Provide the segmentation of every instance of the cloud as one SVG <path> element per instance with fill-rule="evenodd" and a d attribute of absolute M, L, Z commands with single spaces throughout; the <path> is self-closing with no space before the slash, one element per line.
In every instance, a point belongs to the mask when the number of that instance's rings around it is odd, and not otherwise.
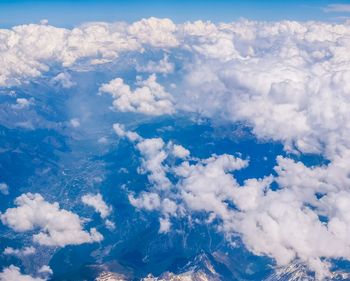
<path fill-rule="evenodd" d="M 226 206 L 225 200 L 232 197 L 232 188 L 237 185 L 232 176 L 225 172 L 230 172 L 246 167 L 247 161 L 236 158 L 230 155 L 224 155 L 218 156 L 214 155 L 210 158 L 200 161 L 197 165 L 192 165 L 187 161 L 176 167 L 169 167 L 162 164 L 171 154 L 176 149 L 180 151 L 180 158 L 185 158 L 189 156 L 189 151 L 181 146 L 176 146 L 171 142 L 166 146 L 162 139 L 158 138 L 152 138 L 150 139 L 142 139 L 135 145 L 141 154 L 141 168 L 146 171 L 150 172 L 148 179 L 153 186 L 150 192 L 143 192 L 136 197 L 134 194 L 129 195 L 129 200 L 132 205 L 139 209 L 144 209 L 150 211 L 157 210 L 162 212 L 167 220 L 170 214 L 176 215 L 177 210 L 180 210 L 182 206 L 179 208 L 172 198 L 170 189 L 175 187 L 166 175 L 170 172 L 183 180 L 180 180 L 176 188 L 182 191 L 178 192 L 186 205 L 191 209 L 197 211 L 205 211 L 217 213 L 226 218 L 230 217 L 230 212 Z M 126 134 L 123 128 L 122 136 Z M 160 192 L 165 198 L 159 196 Z M 169 224 L 164 224 L 170 227 L 170 221 Z M 178 199 L 178 196 L 173 197 Z"/>
<path fill-rule="evenodd" d="M 169 218 L 160 218 L 159 221 L 160 224 L 159 233 L 165 233 L 169 232 L 171 227 L 171 222 L 170 224 Z"/>
<path fill-rule="evenodd" d="M 306 263 L 310 269 L 316 272 L 317 279 L 321 280 L 330 275 L 330 264 L 327 259 L 338 258 L 350 259 L 349 253 L 350 245 L 346 238 L 350 220 L 348 202 L 350 198 L 350 194 L 347 189 L 349 181 L 342 157 L 326 166 L 308 168 L 301 163 L 279 156 L 275 169 L 277 174 L 275 177 L 269 176 L 262 179 L 247 179 L 241 187 L 232 175 L 232 171 L 246 167 L 249 162 L 227 155 L 205 159 L 194 165 L 184 162 L 179 166 L 175 168 L 175 172 L 180 178 L 176 186 L 181 196 L 180 204 L 190 212 L 206 212 L 209 218 L 219 219 L 219 229 L 229 236 L 238 233 L 249 250 L 259 255 L 267 255 L 274 258 L 279 265 L 286 265 L 296 260 Z M 269 187 L 273 180 L 278 184 L 279 189 L 274 191 Z M 322 217 L 328 219 L 322 222 Z"/>
<path fill-rule="evenodd" d="M 134 142 L 140 141 L 143 139 L 137 133 L 130 131 L 126 131 L 124 125 L 118 123 L 114 123 L 116 124 L 113 124 L 113 128 L 115 132 L 118 136 L 122 138 L 126 137 L 129 141 Z"/>
<path fill-rule="evenodd" d="M 0 193 L 2 193 L 4 195 L 8 195 L 9 193 L 9 186 L 5 183 L 0 183 Z"/>
<path fill-rule="evenodd" d="M 78 118 L 72 118 L 74 119 L 70 119 L 69 124 L 70 122 L 70 125 L 74 128 L 80 127 L 81 123 L 80 125 L 80 122 Z"/>
<path fill-rule="evenodd" d="M 46 275 L 52 275 L 53 273 L 52 269 L 47 265 L 43 265 L 38 271 L 38 273 L 40 273 Z"/>
<path fill-rule="evenodd" d="M 171 186 L 171 182 L 167 176 L 168 168 L 164 161 L 171 155 L 181 159 L 185 159 L 189 157 L 190 153 L 187 149 L 180 145 L 172 143 L 171 141 L 166 144 L 161 138 L 153 138 L 147 139 L 143 138 L 135 132 L 130 131 L 126 130 L 124 126 L 116 122 L 113 126 L 114 131 L 119 137 L 126 138 L 130 141 L 134 143 L 136 148 L 140 153 L 142 157 L 141 162 L 141 166 L 138 172 L 144 173 L 148 173 L 148 179 L 153 185 L 156 189 L 160 189 L 164 190 L 169 188 Z"/>
<path fill-rule="evenodd" d="M 243 58 L 237 49 L 235 45 L 235 33 L 230 31 L 225 25 L 222 29 L 218 26 L 210 22 L 196 21 L 194 22 L 189 22 L 185 23 L 180 27 L 184 35 L 184 45 L 197 55 L 206 59 L 217 59 L 222 62 L 227 61 L 238 58 L 243 59 Z"/>
<path fill-rule="evenodd" d="M 40 22 L 41 25 L 48 25 L 49 21 L 46 19 L 41 19 Z"/>
<path fill-rule="evenodd" d="M 167 19 L 149 18 L 131 24 L 121 23 L 90 23 L 71 29 L 58 28 L 47 25 L 23 25 L 1 30 L 1 56 L 0 85 L 6 86 L 21 83 L 36 77 L 49 70 L 52 64 L 58 63 L 64 68 L 78 69 L 81 65 L 92 67 L 96 64 L 115 60 L 122 53 L 128 52 L 132 56 L 141 51 L 146 58 L 148 52 L 163 50 L 164 57 L 159 65 L 150 62 L 151 68 L 170 64 L 179 65 L 176 87 L 169 93 L 158 83 L 155 75 L 151 75 L 148 79 L 136 81 L 136 87 L 133 91 L 121 77 L 101 86 L 100 91 L 111 94 L 114 100 L 114 105 L 117 110 L 125 112 L 136 112 L 157 116 L 182 111 L 197 112 L 208 117 L 225 119 L 231 122 L 244 122 L 250 125 L 259 138 L 270 139 L 283 142 L 286 149 L 292 151 L 296 150 L 306 153 L 323 153 L 330 159 L 341 150 L 350 147 L 348 131 L 349 118 L 347 113 L 349 84 L 349 72 L 346 66 L 350 60 L 348 52 L 350 31 L 347 24 L 331 24 L 319 22 L 303 22 L 283 21 L 270 23 L 244 20 L 230 23 L 215 23 L 199 21 L 176 24 Z M 170 48 L 174 53 L 181 52 L 187 55 L 167 57 Z M 346 4 L 333 4 L 332 8 L 339 7 L 347 8 Z M 65 76 L 68 72 L 64 70 L 58 76 Z M 147 65 L 140 68 L 148 69 Z"/>
<path fill-rule="evenodd" d="M 124 126 L 119 124 L 118 122 L 113 125 L 114 130 L 119 137 L 125 137 L 131 141 L 134 142 L 137 149 L 142 155 L 142 165 L 138 172 L 144 173 L 148 173 L 148 178 L 151 183 L 155 186 L 160 189 L 164 189 L 168 188 L 171 184 L 169 180 L 166 175 L 167 167 L 163 163 L 168 155 L 165 144 L 162 139 L 158 138 L 148 139 L 144 139 L 134 132 L 128 131 L 125 130 Z"/>
<path fill-rule="evenodd" d="M 166 174 L 170 171 L 168 166 L 163 163 L 170 155 L 183 159 L 189 156 L 189 151 L 180 145 L 174 145 L 172 141 L 165 144 L 163 140 L 159 138 L 155 138 L 147 139 L 143 138 L 134 132 L 125 130 L 124 126 L 117 123 L 113 125 L 117 136 L 124 137 L 135 144 L 135 148 L 141 153 L 141 165 L 139 171 L 141 172 L 148 173 L 148 179 L 151 184 L 150 191 L 144 191 L 136 196 L 132 193 L 129 194 L 128 198 L 131 205 L 140 210 L 153 211 L 159 211 L 164 215 L 159 221 L 160 224 L 159 233 L 165 233 L 169 232 L 171 227 L 170 216 L 176 216 L 178 209 L 176 202 L 172 198 L 162 197 L 156 192 L 160 192 L 163 194 L 169 194 L 172 184 Z"/>
<path fill-rule="evenodd" d="M 144 65 L 138 65 L 137 64 L 136 69 L 138 72 L 155 73 L 159 73 L 166 74 L 171 73 L 173 72 L 175 67 L 173 63 L 169 62 L 168 58 L 169 59 L 167 54 L 165 54 L 163 58 L 159 62 L 151 61 L 148 62 L 147 65 L 143 66 Z"/>
<path fill-rule="evenodd" d="M 149 46 L 155 48 L 168 48 L 178 46 L 178 41 L 174 33 L 176 30 L 176 25 L 167 19 L 159 19 L 151 18 L 142 20 L 129 25 L 122 23 L 88 23 L 72 29 L 59 28 L 45 24 L 32 24 L 16 26 L 11 29 L 0 29 L 0 63 L 2 67 L 0 71 L 0 86 L 8 86 L 17 85 L 34 78 L 42 75 L 42 73 L 49 71 L 53 65 L 60 65 L 66 68 L 80 69 L 80 65 L 89 67 L 110 62 L 119 57 L 121 53 L 133 51 L 143 51 L 144 47 Z M 64 87 L 68 87 L 73 86 L 65 74 L 59 74 L 56 80 L 62 82 Z"/>
<path fill-rule="evenodd" d="M 140 194 L 138 198 L 136 198 L 132 195 L 129 195 L 129 200 L 131 204 L 135 207 L 139 209 L 144 209 L 150 211 L 159 209 L 161 205 L 161 203 L 159 195 L 155 193 L 144 192 Z"/>
<path fill-rule="evenodd" d="M 12 106 L 12 108 L 17 109 L 22 109 L 27 108 L 31 105 L 33 104 L 33 99 L 29 100 L 25 98 L 17 98 L 16 100 L 16 104 Z"/>
<path fill-rule="evenodd" d="M 275 180 L 281 189 L 274 191 L 269 189 L 255 198 L 255 205 L 249 208 L 241 208 L 241 212 L 235 218 L 233 229 L 241 233 L 245 245 L 256 254 L 266 254 L 275 258 L 278 264 L 285 265 L 296 259 L 306 262 L 310 268 L 316 272 L 318 279 L 322 280 L 329 275 L 329 264 L 326 259 L 341 257 L 346 259 L 350 258 L 348 250 L 350 246 L 349 242 L 345 239 L 345 234 L 349 225 L 349 211 L 347 205 L 350 198 L 350 193 L 345 189 L 349 181 L 340 167 L 333 167 L 341 163 L 333 163 L 328 166 L 309 168 L 300 163 L 281 156 L 277 158 L 278 163 L 275 169 L 277 173 Z M 322 221 L 321 217 L 328 218 Z M 244 200 L 239 200 L 244 204 Z"/>
<path fill-rule="evenodd" d="M 10 266 L 6 268 L 1 272 L 0 273 L 0 281 L 44 281 L 45 279 L 31 277 L 30 275 L 25 275 L 21 273 L 19 268 L 13 265 L 10 265 Z"/>
<path fill-rule="evenodd" d="M 330 12 L 345 13 L 349 13 L 350 11 L 350 5 L 348 4 L 330 4 L 326 7 L 322 9 L 326 12 Z"/>
<path fill-rule="evenodd" d="M 69 211 L 60 208 L 58 203 L 49 203 L 39 194 L 26 193 L 16 198 L 15 203 L 17 207 L 7 209 L 0 217 L 3 224 L 8 226 L 17 232 L 34 231 L 38 230 L 38 233 L 33 235 L 33 241 L 45 246 L 58 246 L 63 247 L 67 245 L 78 245 L 84 243 L 100 242 L 104 237 L 92 227 L 89 232 L 82 230 L 82 221 L 79 216 Z"/>
<path fill-rule="evenodd" d="M 64 88 L 71 88 L 77 84 L 71 80 L 73 79 L 69 73 L 61 72 L 63 73 L 60 73 L 53 78 L 51 79 L 51 83 L 54 84 L 58 84 L 62 86 Z"/>
<path fill-rule="evenodd" d="M 296 260 L 306 263 L 311 270 L 315 271 L 318 279 L 322 280 L 330 274 L 330 265 L 327 259 L 338 258 L 350 259 L 349 253 L 350 245 L 346 238 L 349 224 L 349 207 L 350 193 L 346 190 L 350 180 L 346 177 L 347 171 L 341 168 L 343 162 L 333 163 L 328 166 L 309 168 L 300 163 L 281 156 L 277 158 L 276 177 L 269 177 L 259 180 L 253 178 L 245 181 L 243 186 L 239 186 L 223 163 L 238 163 L 220 159 L 203 160 L 205 164 L 189 165 L 185 162 L 176 169 L 177 174 L 183 178 L 178 186 L 187 208 L 193 212 L 203 211 L 220 220 L 219 228 L 227 235 L 238 233 L 249 250 L 259 255 L 267 255 L 274 258 L 279 265 L 286 265 Z M 278 183 L 279 189 L 275 191 L 271 190 L 269 186 L 273 180 Z M 231 168 L 244 168 L 242 164 L 238 165 Z M 326 217 L 327 221 L 322 221 L 321 217 Z M 323 194 L 319 199 L 316 194 Z"/>
<path fill-rule="evenodd" d="M 246 168 L 248 161 L 231 155 L 213 155 L 206 159 L 192 159 L 188 150 L 178 144 L 168 143 L 157 137 L 146 139 L 118 124 L 112 126 L 117 135 L 131 141 L 140 154 L 140 172 L 147 174 L 150 186 L 139 194 L 129 194 L 129 202 L 140 210 L 160 212 L 160 229 L 165 232 L 170 230 L 172 220 L 201 213 L 207 214 L 206 222 L 210 222 L 227 236 L 240 235 L 247 248 L 258 255 L 268 255 L 282 265 L 296 259 L 307 264 L 320 279 L 329 274 L 329 260 L 333 258 L 349 259 L 349 244 L 345 234 L 349 232 L 349 191 L 350 122 L 349 107 L 350 76 L 349 67 L 350 29 L 348 24 L 331 24 L 320 22 L 296 22 L 292 21 L 264 22 L 243 20 L 231 23 L 191 22 L 176 24 L 167 19 L 151 18 L 134 23 L 90 23 L 71 29 L 56 28 L 48 25 L 24 25 L 0 30 L 0 86 L 9 86 L 23 83 L 41 75 L 57 64 L 63 68 L 62 74 L 71 69 L 77 70 L 113 61 L 126 52 L 131 56 L 142 53 L 143 57 L 160 51 L 164 54 L 174 51 L 172 56 L 165 55 L 159 63 L 150 61 L 136 70 L 150 73 L 167 73 L 175 64 L 177 69 L 171 94 L 159 83 L 155 74 L 144 80 L 137 78 L 133 89 L 120 77 L 102 85 L 99 92 L 111 94 L 115 109 L 124 112 L 135 112 L 155 116 L 191 112 L 213 119 L 232 123 L 241 122 L 251 127 L 258 139 L 282 142 L 285 150 L 292 153 L 317 153 L 329 160 L 329 164 L 317 167 L 307 167 L 301 163 L 281 156 L 276 159 L 275 176 L 249 179 L 240 185 L 234 177 L 235 171 Z M 27 203 L 19 203 L 17 208 L 9 209 L 1 217 L 14 229 L 23 226 L 19 219 L 10 220 L 10 214 L 37 201 L 50 211 L 74 218 L 78 242 L 68 241 L 61 244 L 100 240 L 84 230 L 79 217 L 41 199 L 32 194 Z M 50 230 L 55 229 L 38 208 L 37 214 L 28 210 L 34 219 L 26 217 L 25 212 L 17 211 L 24 217 L 29 229 L 36 228 L 53 243 Z M 348 4 L 332 4 L 327 7 L 329 12 L 348 12 Z M 278 184 L 278 190 L 271 190 L 270 185 L 273 180 Z M 168 157 L 178 157 L 176 166 Z"/>
<path fill-rule="evenodd" d="M 141 172 L 149 172 L 148 178 L 150 182 L 154 184 L 157 188 L 164 189 L 169 188 L 171 184 L 169 180 L 166 175 L 167 168 L 163 164 L 163 163 L 167 156 L 167 154 L 164 150 L 165 145 L 162 139 L 158 138 L 151 139 L 147 139 L 143 140 L 136 145 L 138 150 L 139 150 L 143 157 L 142 159 Z"/>
<path fill-rule="evenodd" d="M 152 74 L 147 80 L 137 82 L 138 87 L 133 92 L 129 86 L 124 83 L 123 79 L 117 78 L 111 81 L 107 84 L 102 85 L 99 90 L 100 93 L 108 93 L 114 98 L 113 105 L 117 110 L 124 112 L 137 112 L 149 115 L 158 115 L 171 114 L 175 112 L 172 101 L 172 97 L 169 93 L 165 91 L 164 87 L 157 83 L 156 79 L 156 75 Z"/>
<path fill-rule="evenodd" d="M 37 250 L 33 247 L 31 246 L 20 249 L 15 249 L 11 247 L 6 247 L 3 252 L 3 254 L 8 255 L 13 255 L 19 257 L 21 257 L 34 254 L 36 251 Z"/>
<path fill-rule="evenodd" d="M 174 147 L 170 141 L 166 146 L 161 139 L 144 139 L 139 136 L 135 147 L 141 151 L 141 167 L 150 171 L 156 169 L 161 171 L 162 182 L 168 180 L 167 189 L 160 189 L 158 184 L 151 186 L 150 191 L 143 191 L 138 194 L 129 193 L 129 201 L 135 208 L 146 211 L 159 212 L 160 233 L 169 233 L 173 219 L 183 219 L 201 213 L 208 214 L 201 223 L 210 223 L 229 238 L 238 234 L 248 249 L 258 255 L 266 255 L 275 259 L 278 265 L 285 266 L 296 261 L 304 263 L 316 273 L 317 278 L 321 280 L 330 275 L 330 259 L 337 258 L 350 259 L 349 253 L 350 245 L 346 237 L 350 223 L 349 209 L 350 195 L 347 189 L 350 183 L 348 175 L 347 155 L 341 155 L 325 166 L 308 167 L 289 158 L 278 156 L 275 168 L 276 176 L 269 175 L 259 179 L 253 178 L 245 180 L 243 184 L 239 184 L 235 178 L 234 172 L 248 167 L 249 161 L 230 155 L 214 155 L 205 159 L 192 158 L 188 160 L 184 159 L 180 164 L 163 166 L 163 162 L 171 155 L 169 147 Z M 279 189 L 271 190 L 270 185 L 277 182 Z M 150 164 L 147 159 L 161 159 Z M 173 182 L 169 180 L 167 174 L 172 174 Z M 149 177 L 150 183 L 156 183 L 153 178 Z M 123 128 L 123 135 L 130 133 Z M 324 222 L 322 218 L 328 218 Z"/>
<path fill-rule="evenodd" d="M 103 219 L 104 219 L 109 216 L 112 210 L 111 206 L 108 206 L 104 201 L 101 194 L 99 193 L 95 195 L 91 194 L 87 194 L 83 196 L 82 197 L 81 199 L 83 203 L 94 208 L 96 212 L 98 212 Z"/>
<path fill-rule="evenodd" d="M 177 28 L 175 24 L 169 19 L 160 19 L 152 17 L 148 19 L 143 19 L 130 25 L 128 28 L 128 33 L 133 36 L 136 37 L 138 42 L 149 45 L 153 47 L 162 48 L 176 47 L 179 43 L 175 33 Z"/>
<path fill-rule="evenodd" d="M 182 159 L 186 158 L 190 156 L 190 151 L 183 147 L 183 146 L 176 144 L 174 144 L 170 143 L 171 148 L 171 152 L 174 156 Z"/>
<path fill-rule="evenodd" d="M 109 229 L 110 230 L 114 230 L 116 227 L 115 223 L 110 220 L 106 219 L 108 220 L 105 220 L 105 224 L 108 230 Z"/>
<path fill-rule="evenodd" d="M 334 25 L 310 22 L 306 23 L 290 22 L 263 23 L 258 22 L 243 21 L 213 26 L 210 35 L 206 34 L 198 24 L 188 24 L 187 30 L 191 30 L 191 35 L 203 39 L 205 43 L 213 34 L 220 35 L 230 34 L 239 56 L 228 55 L 223 58 L 208 58 L 210 53 L 197 57 L 186 66 L 188 70 L 182 82 L 177 83 L 177 90 L 173 95 L 180 98 L 175 101 L 178 110 L 193 111 L 214 119 L 222 119 L 232 122 L 243 122 L 252 127 L 255 134 L 262 139 L 269 139 L 282 142 L 286 150 L 307 153 L 323 153 L 329 160 L 350 148 L 348 121 L 349 116 L 346 112 L 349 102 L 347 95 L 350 86 L 348 82 L 349 71 L 345 66 L 350 60 L 346 51 L 349 47 L 350 29 L 345 25 Z M 220 45 L 215 47 L 215 41 L 210 44 L 220 54 Z"/>

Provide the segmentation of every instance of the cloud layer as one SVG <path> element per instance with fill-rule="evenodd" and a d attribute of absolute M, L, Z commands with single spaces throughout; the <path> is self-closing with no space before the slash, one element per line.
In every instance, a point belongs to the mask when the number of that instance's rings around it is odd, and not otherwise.
<path fill-rule="evenodd" d="M 331 24 L 319 22 L 309 22 L 303 23 L 288 21 L 270 23 L 241 20 L 237 22 L 216 24 L 200 21 L 175 24 L 167 19 L 149 18 L 132 24 L 118 23 L 90 23 L 71 29 L 56 28 L 52 26 L 31 24 L 0 30 L 0 55 L 2 67 L 0 71 L 0 86 L 9 86 L 25 82 L 44 73 L 55 66 L 78 70 L 115 61 L 121 53 L 142 54 L 145 58 L 148 51 L 167 51 L 158 65 L 152 60 L 140 71 L 173 72 L 175 63 L 178 66 L 176 88 L 162 86 L 153 73 L 148 78 L 136 80 L 134 90 L 119 77 L 101 86 L 100 91 L 112 94 L 114 107 L 118 110 L 153 115 L 171 114 L 179 110 L 195 112 L 214 118 L 219 117 L 233 122 L 242 121 L 249 123 L 258 137 L 282 141 L 287 149 L 315 153 L 322 153 L 331 158 L 349 148 L 349 115 L 347 111 L 349 104 L 350 76 L 349 67 L 350 27 L 346 24 Z M 74 85 L 67 73 L 61 72 L 53 80 L 62 82 L 65 88 Z M 186 56 L 171 57 L 166 53 L 184 52 Z"/>
<path fill-rule="evenodd" d="M 167 160 L 172 154 L 162 139 L 144 139 L 137 135 L 135 146 L 141 153 L 141 167 L 150 173 L 149 180 L 152 184 L 148 190 L 136 195 L 132 193 L 129 196 L 130 203 L 135 207 L 146 211 L 157 211 L 161 213 L 159 233 L 168 232 L 171 227 L 171 220 L 190 217 L 200 213 L 206 213 L 207 217 L 200 223 L 211 223 L 226 235 L 228 239 L 239 233 L 246 247 L 257 255 L 267 255 L 274 258 L 278 265 L 287 265 L 296 260 L 306 263 L 311 270 L 315 271 L 318 280 L 330 275 L 328 259 L 337 258 L 350 259 L 349 253 L 350 245 L 347 236 L 350 224 L 350 199 L 348 170 L 342 157 L 328 165 L 317 167 L 307 167 L 302 163 L 281 156 L 277 156 L 277 164 L 274 168 L 276 173 L 259 179 L 255 178 L 247 179 L 241 186 L 235 178 L 234 172 L 245 168 L 249 165 L 249 161 L 225 154 L 212 156 L 206 159 L 191 158 L 189 162 L 186 158 L 178 165 L 169 165 Z M 124 137 L 137 134 L 123 129 L 118 135 Z M 272 182 L 278 183 L 278 189 L 271 189 Z M 175 183 L 168 180 L 171 173 Z M 128 139 L 134 142 L 135 138 Z"/>
<path fill-rule="evenodd" d="M 112 95 L 114 110 L 157 116 L 190 112 L 213 119 L 247 124 L 259 139 L 282 142 L 285 150 L 292 153 L 317 153 L 330 161 L 327 165 L 310 167 L 286 157 L 278 156 L 274 176 L 268 175 L 262 178 L 252 178 L 239 185 L 233 173 L 248 166 L 250 161 L 231 155 L 213 155 L 205 159 L 190 158 L 192 153 L 180 145 L 165 141 L 158 137 L 144 138 L 134 132 L 126 131 L 122 124 L 115 124 L 113 128 L 117 135 L 130 140 L 141 155 L 139 172 L 147 175 L 149 182 L 148 189 L 138 194 L 129 193 L 129 202 L 138 209 L 160 212 L 160 232 L 165 233 L 171 230 L 173 220 L 202 213 L 207 215 L 205 222 L 214 224 L 229 238 L 238 233 L 248 249 L 257 254 L 270 256 L 283 266 L 297 259 L 307 264 L 321 279 L 329 274 L 329 263 L 332 258 L 350 259 L 350 244 L 347 235 L 350 225 L 349 159 L 350 153 L 350 27 L 348 23 L 340 24 L 284 21 L 271 23 L 241 20 L 233 23 L 189 22 L 175 25 L 171 20 L 150 18 L 133 23 L 90 23 L 71 29 L 57 28 L 52 26 L 31 24 L 0 30 L 0 87 L 9 87 L 30 81 L 59 66 L 59 70 L 49 82 L 53 85 L 59 84 L 64 88 L 74 87 L 75 83 L 67 71 L 80 71 L 100 67 L 116 61 L 122 55 L 128 53 L 135 65 L 135 71 L 147 77 L 136 76 L 134 80 L 117 75 L 111 80 L 99 85 L 99 92 Z M 82 229 L 82 220 L 74 213 L 60 209 L 58 204 L 45 201 L 41 195 L 28 193 L 16 198 L 17 207 L 8 209 L 1 217 L 2 222 L 18 232 L 34 230 L 39 232 L 32 237 L 39 244 L 61 246 L 99 241 L 103 238 L 94 228 L 88 232 Z M 100 213 L 102 218 L 107 217 L 110 211 L 101 198 L 90 195 L 82 200 Z M 160 52 L 162 59 L 158 62 L 152 58 L 144 65 L 138 64 L 137 57 Z M 30 100 L 18 99 L 15 110 L 31 106 Z M 346 10 L 348 6 L 329 6 L 330 11 Z M 173 157 L 179 158 L 176 165 L 167 160 Z M 171 81 L 161 79 L 161 74 L 171 76 Z M 19 274 L 15 267 L 6 273 Z M 4 184 L 0 190 L 5 194 L 8 188 Z M 274 181 L 279 187 L 275 190 L 270 187 Z"/>

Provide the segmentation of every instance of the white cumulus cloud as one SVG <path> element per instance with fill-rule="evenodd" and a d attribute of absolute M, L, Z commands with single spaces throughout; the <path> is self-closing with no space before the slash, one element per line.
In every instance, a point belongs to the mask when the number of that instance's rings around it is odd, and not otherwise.
<path fill-rule="evenodd" d="M 82 197 L 81 199 L 83 203 L 94 208 L 96 212 L 98 212 L 103 219 L 109 216 L 112 210 L 112 207 L 107 205 L 103 199 L 101 194 L 99 193 L 95 195 L 93 194 L 87 194 L 83 196 Z"/>
<path fill-rule="evenodd" d="M 43 281 L 46 279 L 39 278 L 35 278 L 29 275 L 26 275 L 21 273 L 19 268 L 13 265 L 12 265 L 2 270 L 4 271 L 0 272 L 0 281 Z"/>
<path fill-rule="evenodd" d="M 99 90 L 102 93 L 109 93 L 113 98 L 113 106 L 118 110 L 124 112 L 137 112 L 149 115 L 158 115 L 171 114 L 175 112 L 172 100 L 172 96 L 156 81 L 156 75 L 152 74 L 148 79 L 137 82 L 138 87 L 133 91 L 130 86 L 124 83 L 123 79 L 117 78 L 111 81 L 107 84 L 102 85 Z"/>
<path fill-rule="evenodd" d="M 67 245 L 76 245 L 84 243 L 100 242 L 104 237 L 95 229 L 91 227 L 90 232 L 83 230 L 82 225 L 82 221 L 79 216 L 69 211 L 60 208 L 58 203 L 52 203 L 45 201 L 43 197 L 39 194 L 26 193 L 16 198 L 15 203 L 17 207 L 7 209 L 0 217 L 3 224 L 8 226 L 17 232 L 36 231 L 39 233 L 33 235 L 33 241 L 34 241 L 42 245 L 63 247 Z"/>

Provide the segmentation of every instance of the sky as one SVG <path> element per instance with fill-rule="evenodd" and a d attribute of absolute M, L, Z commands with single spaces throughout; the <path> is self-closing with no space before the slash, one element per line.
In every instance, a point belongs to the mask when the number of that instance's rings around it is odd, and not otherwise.
<path fill-rule="evenodd" d="M 144 18 L 152 17 L 169 18 L 175 22 L 179 22 L 197 20 L 209 20 L 215 22 L 223 21 L 228 22 L 242 18 L 268 21 L 287 20 L 295 20 L 304 21 L 308 20 L 331 21 L 340 21 L 345 19 L 349 14 L 349 1 L 316 0 L 304 1 L 297 0 L 293 1 L 282 1 L 270 0 L 266 1 L 252 0 L 245 1 L 227 0 L 210 1 L 206 0 L 202 1 L 195 0 L 189 1 L 182 0 L 156 1 L 150 1 L 132 0 L 128 1 L 118 0 L 114 1 L 108 0 L 96 1 L 98 0 L 78 1 L 65 0 L 59 1 L 55 0 L 51 1 L 2 0 L 0 3 L 0 27 L 8 27 L 20 24 L 38 22 L 43 19 L 47 19 L 49 23 L 57 26 L 68 27 L 75 26 L 83 22 L 92 21 L 123 21 L 132 22 Z"/>

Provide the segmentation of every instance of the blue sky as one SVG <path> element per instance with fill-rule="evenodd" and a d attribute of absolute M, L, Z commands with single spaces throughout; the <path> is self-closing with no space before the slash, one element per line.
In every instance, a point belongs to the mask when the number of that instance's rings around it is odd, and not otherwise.
<path fill-rule="evenodd" d="M 90 21 L 124 21 L 131 22 L 143 18 L 152 16 L 159 17 L 167 17 L 176 22 L 182 22 L 188 20 L 194 20 L 198 19 L 215 21 L 230 21 L 242 18 L 261 20 L 279 20 L 286 19 L 303 21 L 308 20 L 338 21 L 343 19 L 350 14 L 344 11 L 324 11 L 330 5 L 336 5 L 340 4 L 345 5 L 350 4 L 350 1 L 339 1 L 321 0 L 301 1 L 297 0 L 291 1 L 278 1 L 272 0 L 268 1 L 250 0 L 246 1 L 224 0 L 211 1 L 207 0 L 197 0 L 187 1 L 183 0 L 153 1 L 130 0 L 126 1 L 118 0 L 114 1 L 108 0 L 74 1 L 70 0 L 60 1 L 48 1 L 2 0 L 0 3 L 0 27 L 7 27 L 24 23 L 34 23 L 38 22 L 42 19 L 48 19 L 50 24 L 67 27 L 76 25 L 83 22 Z"/>

